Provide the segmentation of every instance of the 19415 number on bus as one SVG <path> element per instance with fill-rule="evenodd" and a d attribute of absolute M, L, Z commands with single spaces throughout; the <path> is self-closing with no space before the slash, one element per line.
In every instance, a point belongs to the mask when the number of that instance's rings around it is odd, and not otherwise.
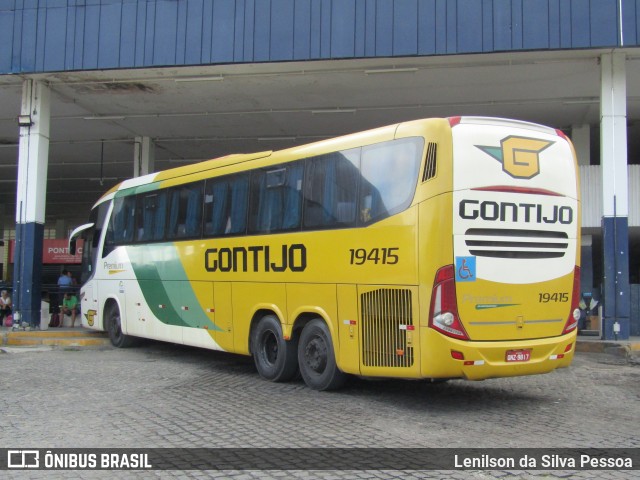
<path fill-rule="evenodd" d="M 376 264 L 385 264 L 392 265 L 397 264 L 399 259 L 398 255 L 399 247 L 392 247 L 390 248 L 374 248 L 370 250 L 362 248 L 354 249 L 350 249 L 350 263 L 353 265 L 362 265 L 368 262 Z"/>
<path fill-rule="evenodd" d="M 539 293 L 539 303 L 548 303 L 553 302 L 560 303 L 564 303 L 569 301 L 569 294 L 566 292 L 555 292 L 553 293 L 546 292 L 542 293 Z"/>

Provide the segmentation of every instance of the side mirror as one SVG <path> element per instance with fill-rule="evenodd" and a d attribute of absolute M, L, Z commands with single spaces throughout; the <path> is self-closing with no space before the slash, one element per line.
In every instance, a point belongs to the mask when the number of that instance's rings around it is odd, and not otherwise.
<path fill-rule="evenodd" d="M 83 234 L 85 231 L 93 227 L 94 227 L 94 223 L 89 223 L 80 226 L 73 230 L 70 236 L 69 241 L 69 252 L 72 256 L 76 254 L 76 244 L 78 237 L 82 236 L 86 236 L 86 233 Z"/>

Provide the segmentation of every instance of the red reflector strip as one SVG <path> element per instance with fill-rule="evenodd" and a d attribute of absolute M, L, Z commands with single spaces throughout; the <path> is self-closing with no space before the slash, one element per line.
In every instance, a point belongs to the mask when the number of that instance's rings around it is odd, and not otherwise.
<path fill-rule="evenodd" d="M 572 347 L 572 344 L 568 344 L 564 351 L 565 353 L 570 351 Z"/>
<path fill-rule="evenodd" d="M 464 354 L 461 352 L 453 350 L 451 350 L 451 354 L 452 358 L 459 360 L 464 360 Z"/>
<path fill-rule="evenodd" d="M 415 326 L 413 325 L 399 325 L 399 329 L 402 330 L 407 330 L 411 331 L 415 330 Z"/>
<path fill-rule="evenodd" d="M 182 305 L 181 310 L 185 311 L 189 310 L 189 307 L 187 306 L 183 306 Z"/>
<path fill-rule="evenodd" d="M 343 324 L 348 325 L 356 325 L 356 321 L 354 320 L 345 320 L 344 319 Z"/>
<path fill-rule="evenodd" d="M 160 307 L 158 308 L 162 309 L 166 308 L 166 305 L 161 304 L 157 306 Z"/>
<path fill-rule="evenodd" d="M 561 359 L 564 358 L 564 354 L 558 354 L 556 355 L 552 355 L 548 358 L 551 360 Z"/>
<path fill-rule="evenodd" d="M 474 361 L 465 361 L 464 364 L 465 366 L 480 365 L 484 365 L 486 361 L 482 360 L 476 360 Z"/>

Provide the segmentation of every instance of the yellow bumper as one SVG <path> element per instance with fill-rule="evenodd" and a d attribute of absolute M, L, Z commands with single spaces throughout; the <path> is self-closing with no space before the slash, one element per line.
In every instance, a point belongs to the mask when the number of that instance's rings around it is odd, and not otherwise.
<path fill-rule="evenodd" d="M 576 341 L 576 331 L 563 336 L 540 339 L 511 341 L 485 341 L 481 342 L 465 341 L 449 338 L 429 328 L 422 328 L 421 376 L 427 378 L 463 378 L 471 380 L 479 380 L 491 378 L 547 373 L 558 368 L 568 367 L 573 359 Z M 530 358 L 526 361 L 507 361 L 507 351 L 514 350 L 530 350 Z"/>

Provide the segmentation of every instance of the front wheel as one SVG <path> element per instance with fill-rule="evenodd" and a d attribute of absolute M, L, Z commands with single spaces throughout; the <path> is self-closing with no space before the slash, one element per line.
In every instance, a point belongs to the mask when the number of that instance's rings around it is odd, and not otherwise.
<path fill-rule="evenodd" d="M 251 334 L 251 350 L 256 368 L 261 377 L 267 380 L 278 382 L 282 382 L 290 380 L 297 374 L 297 368 L 296 347 L 295 340 L 286 341 L 283 337 L 280 321 L 273 315 L 266 315 L 260 319 Z"/>
<path fill-rule="evenodd" d="M 119 348 L 126 348 L 131 347 L 137 344 L 138 339 L 129 335 L 123 334 L 121 326 L 121 319 L 118 306 L 114 303 L 110 307 L 107 312 L 105 320 L 106 320 L 106 329 L 109 335 L 110 340 L 113 346 Z"/>
<path fill-rule="evenodd" d="M 340 388 L 346 380 L 346 375 L 338 369 L 329 329 L 323 320 L 316 318 L 305 325 L 302 331 L 298 345 L 298 361 L 301 375 L 307 386 L 315 390 L 332 390 Z"/>

